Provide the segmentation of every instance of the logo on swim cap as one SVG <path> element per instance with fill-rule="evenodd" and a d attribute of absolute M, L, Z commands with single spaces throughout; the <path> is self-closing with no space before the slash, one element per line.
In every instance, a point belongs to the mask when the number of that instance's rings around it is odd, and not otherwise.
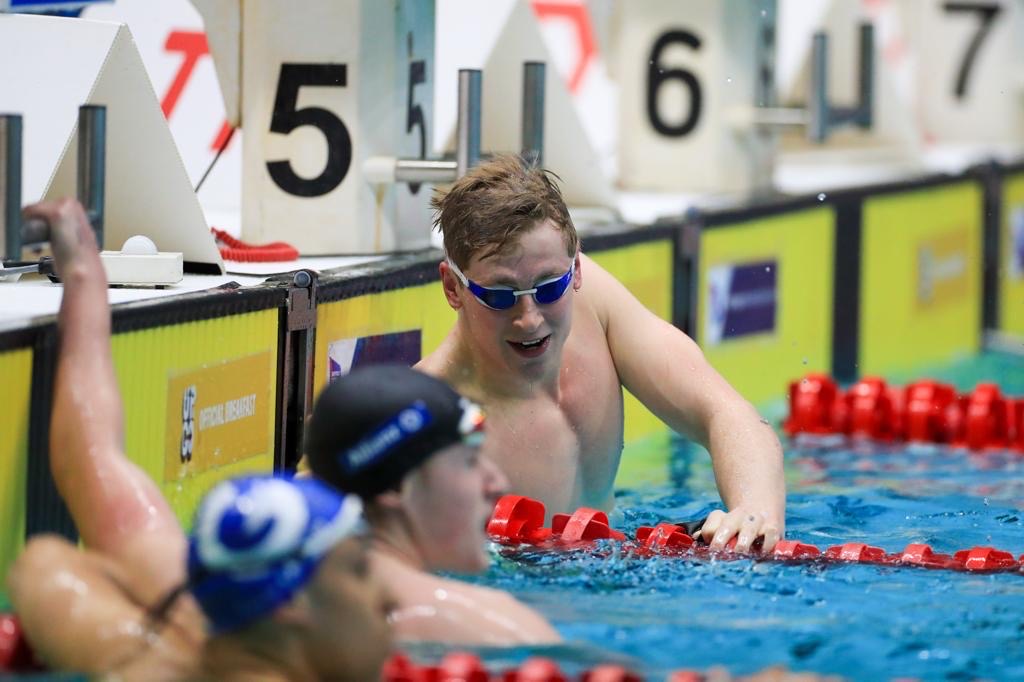
<path fill-rule="evenodd" d="M 393 449 L 424 429 L 432 423 L 433 418 L 424 401 L 416 401 L 370 433 L 350 448 L 342 452 L 338 458 L 340 466 L 349 473 L 354 473 L 372 464 Z"/>
<path fill-rule="evenodd" d="M 189 588 L 217 633 L 241 627 L 269 613 L 288 600 L 310 580 L 322 558 L 339 542 L 362 530 L 362 504 L 355 495 L 343 495 L 316 479 L 289 480 L 268 476 L 254 476 L 222 482 L 212 489 L 200 506 L 189 545 Z"/>
<path fill-rule="evenodd" d="M 463 397 L 459 402 L 462 412 L 458 426 L 459 433 L 463 437 L 463 441 L 471 445 L 482 445 L 485 416 L 480 406 Z"/>
<path fill-rule="evenodd" d="M 420 412 L 413 408 L 408 408 L 399 413 L 398 418 L 399 423 L 403 430 L 410 433 L 419 431 L 423 426 L 423 418 Z"/>
<path fill-rule="evenodd" d="M 254 480 L 247 490 L 241 492 L 232 486 L 222 486 L 214 489 L 206 499 L 204 511 L 195 530 L 196 546 L 201 562 L 209 569 L 237 568 L 249 564 L 262 564 L 294 553 L 301 545 L 309 517 L 305 499 L 294 486 L 280 479 Z"/>

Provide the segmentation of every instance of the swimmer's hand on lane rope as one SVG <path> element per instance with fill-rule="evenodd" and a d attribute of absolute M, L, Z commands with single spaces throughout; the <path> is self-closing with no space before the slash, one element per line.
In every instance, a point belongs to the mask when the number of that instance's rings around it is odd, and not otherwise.
<path fill-rule="evenodd" d="M 737 507 L 727 513 L 721 510 L 712 511 L 704 522 L 702 527 L 693 535 L 694 539 L 708 543 L 713 550 L 722 550 L 732 537 L 738 536 L 734 551 L 741 553 L 750 553 L 760 537 L 764 539 L 760 544 L 760 553 L 769 553 L 781 538 L 781 532 L 777 525 L 769 521 L 766 512 L 755 512 L 743 507 Z"/>

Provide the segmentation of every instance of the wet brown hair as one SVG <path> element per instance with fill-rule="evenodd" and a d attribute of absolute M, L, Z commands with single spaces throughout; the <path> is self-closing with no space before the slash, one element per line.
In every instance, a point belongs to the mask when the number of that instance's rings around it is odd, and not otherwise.
<path fill-rule="evenodd" d="M 465 268 L 474 254 L 484 258 L 498 254 L 516 243 L 520 235 L 546 220 L 551 220 L 563 235 L 568 255 L 574 256 L 578 248 L 579 239 L 561 193 L 554 181 L 561 179 L 553 173 L 528 162 L 518 155 L 497 155 L 473 168 L 447 191 L 436 190 L 430 204 L 435 211 L 434 226 L 442 233 L 445 250 L 451 260 L 460 268 Z"/>

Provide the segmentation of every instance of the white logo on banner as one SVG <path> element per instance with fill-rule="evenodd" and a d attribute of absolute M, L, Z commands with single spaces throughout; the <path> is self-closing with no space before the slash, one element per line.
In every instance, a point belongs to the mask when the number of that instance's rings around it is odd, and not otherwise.
<path fill-rule="evenodd" d="M 708 298 L 706 307 L 705 330 L 705 342 L 710 345 L 715 345 L 721 342 L 724 336 L 726 319 L 728 315 L 730 295 L 734 269 L 733 265 L 723 265 L 708 269 Z"/>
<path fill-rule="evenodd" d="M 328 374 L 327 381 L 329 383 L 338 377 L 348 373 L 351 370 L 358 341 L 358 338 L 349 338 L 332 342 L 328 344 Z"/>

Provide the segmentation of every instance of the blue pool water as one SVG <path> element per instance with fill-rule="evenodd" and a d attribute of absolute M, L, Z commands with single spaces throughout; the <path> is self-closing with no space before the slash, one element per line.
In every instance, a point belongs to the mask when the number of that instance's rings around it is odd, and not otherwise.
<path fill-rule="evenodd" d="M 923 679 L 1024 679 L 1024 573 L 984 575 L 903 567 L 793 564 L 747 560 L 727 561 L 622 556 L 607 548 L 567 553 L 501 550 L 491 571 L 480 582 L 509 590 L 550 617 L 569 643 L 556 649 L 482 650 L 481 655 L 491 668 L 502 669 L 535 654 L 553 657 L 570 673 L 609 660 L 624 663 L 651 679 L 664 679 L 669 670 L 724 666 L 734 673 L 747 673 L 778 663 L 795 670 L 840 674 L 864 681 L 910 676 Z M 1024 554 L 1024 456 L 1007 453 L 972 454 L 950 449 L 837 445 L 817 446 L 786 442 L 788 492 L 787 537 L 825 547 L 847 541 L 866 542 L 894 553 L 912 542 L 930 543 L 936 551 L 948 552 L 985 544 Z M 707 455 L 681 443 L 672 451 L 672 483 L 658 488 L 618 491 L 617 504 L 623 517 L 615 526 L 630 533 L 638 526 L 702 516 L 719 503 Z M 992 354 L 931 374 L 968 390 L 977 380 L 996 378 L 1008 394 L 1024 395 L 1024 358 Z M 430 658 L 440 652 L 423 649 L 418 654 Z"/>

